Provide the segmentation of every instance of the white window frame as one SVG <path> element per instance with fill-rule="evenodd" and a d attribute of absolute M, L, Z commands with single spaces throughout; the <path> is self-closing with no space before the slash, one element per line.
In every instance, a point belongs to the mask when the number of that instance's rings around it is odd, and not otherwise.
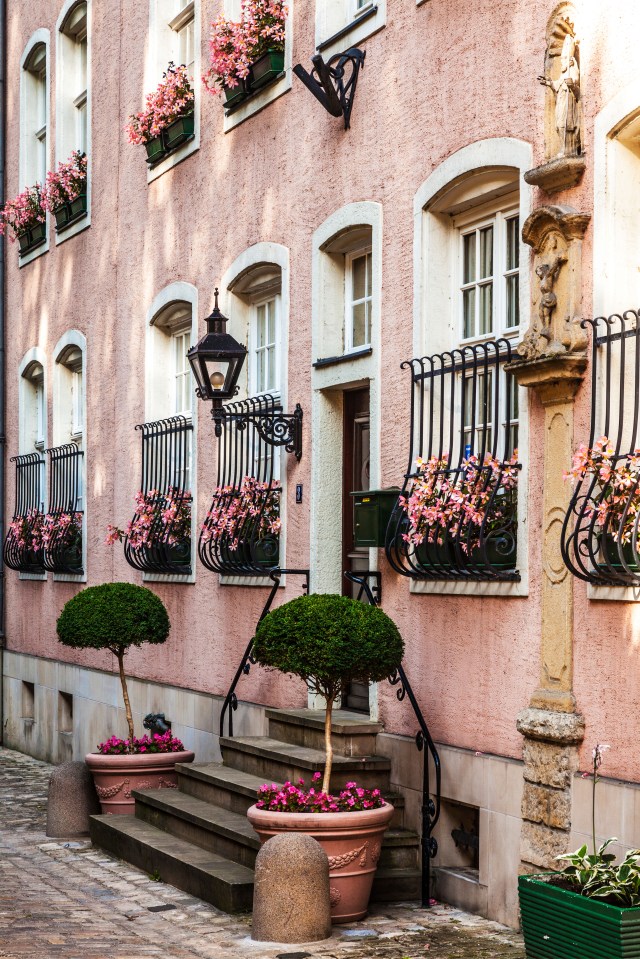
<path fill-rule="evenodd" d="M 169 22 L 169 27 L 178 35 L 178 48 L 180 52 L 175 65 L 183 64 L 188 67 L 190 63 L 193 63 L 193 74 L 191 78 L 194 85 L 196 80 L 195 69 L 195 0 L 178 0 L 180 5 L 178 11 L 175 15 Z M 182 53 L 183 41 L 187 46 L 189 42 L 189 35 L 187 31 L 192 27 L 191 40 L 193 59 L 188 60 Z"/>
<path fill-rule="evenodd" d="M 84 123 L 85 151 L 87 158 L 87 214 L 60 232 L 55 233 L 56 247 L 91 226 L 92 136 L 92 31 L 93 0 L 66 0 L 61 9 L 56 24 L 56 52 L 57 62 L 56 85 L 56 127 L 55 150 L 56 164 L 67 161 L 72 152 L 82 148 L 80 125 Z M 75 10 L 83 4 L 86 8 L 86 23 L 80 31 L 69 32 L 69 21 L 73 19 Z M 84 42 L 86 53 L 85 75 L 86 84 L 84 90 L 78 88 L 78 75 L 82 73 L 82 46 Z M 85 117 L 83 121 L 81 114 L 84 109 Z"/>
<path fill-rule="evenodd" d="M 18 368 L 18 452 L 20 456 L 38 451 L 41 455 L 41 507 L 44 513 L 47 509 L 47 486 L 46 463 L 44 452 L 48 445 L 47 368 L 46 353 L 39 347 L 33 347 L 23 357 Z M 40 573 L 19 572 L 19 579 L 43 581 L 47 579 L 47 571 Z M 38 420 L 42 422 L 44 428 L 42 436 L 36 435 L 40 432 Z M 43 383 L 39 392 L 36 384 L 39 379 Z M 34 367 L 39 367 L 34 382 Z M 38 400 L 38 392 L 43 399 Z"/>
<path fill-rule="evenodd" d="M 40 152 L 44 141 L 44 167 L 45 175 L 49 168 L 50 156 L 50 34 L 47 29 L 41 28 L 33 33 L 23 51 L 20 62 L 20 136 L 18 193 L 36 183 L 43 169 L 35 170 L 34 150 Z M 44 87 L 45 109 L 45 120 L 44 127 L 34 115 L 35 106 L 34 84 L 41 82 L 39 77 L 34 74 L 29 66 L 36 48 L 42 45 L 45 49 Z M 35 259 L 49 251 L 49 214 L 46 216 L 46 241 L 27 254 L 19 256 L 19 267 L 24 267 Z M 33 143 L 37 138 L 38 144 Z"/>
<path fill-rule="evenodd" d="M 155 91 L 171 60 L 176 66 L 180 64 L 180 32 L 188 23 L 193 22 L 194 72 L 193 86 L 194 92 L 194 136 L 171 153 L 163 160 L 151 168 L 147 168 L 147 183 L 151 183 L 196 152 L 200 148 L 201 76 L 203 69 L 201 54 L 201 36 L 202 0 L 153 0 L 149 0 L 149 40 L 145 67 L 144 88 L 138 109 L 142 108 L 146 94 Z M 143 147 L 137 147 L 141 151 L 140 162 L 144 163 L 145 152 Z M 129 112 L 134 112 L 133 106 Z"/>
<path fill-rule="evenodd" d="M 387 21 L 387 0 L 365 0 L 359 9 L 357 0 L 316 0 L 315 25 L 315 37 L 316 51 L 322 54 L 325 61 L 335 54 L 342 52 L 350 47 L 358 46 L 367 39 L 384 28 Z"/>
<path fill-rule="evenodd" d="M 274 293 L 256 300 L 252 303 L 249 339 L 250 366 L 248 379 L 250 396 L 259 396 L 267 393 L 279 399 L 281 393 L 280 372 L 281 359 L 280 354 L 280 315 L 281 311 L 280 300 L 280 293 Z M 270 303 L 274 303 L 275 323 L 275 334 L 273 343 L 267 343 L 262 347 L 258 347 L 258 336 L 259 308 Z M 273 360 L 266 359 L 269 367 L 272 363 L 275 370 L 273 379 L 275 385 L 271 388 L 267 387 L 261 391 L 258 387 L 258 353 L 262 350 L 268 351 L 273 346 Z M 265 318 L 267 325 L 267 338 L 268 336 L 268 318 L 265 313 Z"/>
<path fill-rule="evenodd" d="M 371 347 L 372 332 L 371 328 L 374 296 L 372 271 L 373 267 L 373 256 L 371 244 L 364 247 L 350 251 L 345 254 L 345 292 L 344 341 L 344 354 L 367 349 Z M 353 278 L 353 261 L 365 257 L 365 292 L 367 288 L 372 292 L 359 299 L 354 299 Z M 365 342 L 354 346 L 354 307 L 363 304 L 369 309 L 365 309 Z"/>

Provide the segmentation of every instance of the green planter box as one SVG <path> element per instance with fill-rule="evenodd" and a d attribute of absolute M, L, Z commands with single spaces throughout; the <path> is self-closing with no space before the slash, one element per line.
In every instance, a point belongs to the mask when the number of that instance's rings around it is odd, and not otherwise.
<path fill-rule="evenodd" d="M 236 87 L 223 87 L 225 97 L 225 101 L 224 105 L 226 109 L 234 107 L 246 99 L 249 94 L 245 81 L 241 80 Z"/>
<path fill-rule="evenodd" d="M 194 135 L 194 114 L 192 113 L 179 117 L 170 124 L 162 131 L 161 135 L 165 149 L 167 153 L 176 149 L 185 142 L 191 139 Z"/>
<path fill-rule="evenodd" d="M 257 567 L 261 569 L 270 569 L 279 565 L 279 538 L 271 536 L 252 542 L 248 541 L 240 543 L 236 551 L 223 544 L 220 547 L 220 555 L 223 565 L 228 565 L 226 572 L 230 575 L 239 575 L 255 573 L 250 567 Z"/>
<path fill-rule="evenodd" d="M 162 134 L 144 143 L 147 154 L 147 163 L 153 165 L 161 161 L 167 153 L 163 143 Z"/>
<path fill-rule="evenodd" d="M 480 569 L 485 568 L 485 552 L 479 549 L 473 550 L 468 554 L 460 549 L 463 560 L 459 564 L 457 558 L 459 554 L 456 546 L 445 539 L 442 545 L 432 544 L 425 541 L 415 548 L 415 555 L 418 563 L 429 569 L 454 569 L 463 568 L 473 571 L 474 567 Z M 505 551 L 498 549 L 495 541 L 489 540 L 486 547 L 486 559 L 492 568 L 505 571 L 516 569 L 517 547 L 515 543 Z"/>
<path fill-rule="evenodd" d="M 18 235 L 19 249 L 20 255 L 24 255 L 41 245 L 46 241 L 46 223 L 37 223 L 37 224 Z"/>
<path fill-rule="evenodd" d="M 85 217 L 87 213 L 87 199 L 86 194 L 82 194 L 74 200 L 65 203 L 61 206 L 54 209 L 54 213 L 56 224 L 56 232 L 60 232 L 70 225 Z"/>
<path fill-rule="evenodd" d="M 541 876 L 519 876 L 519 893 L 522 925 L 527 959 L 640 959 L 640 908 L 624 908 L 588 898 L 542 881 Z"/>
<path fill-rule="evenodd" d="M 176 567 L 183 567 L 183 569 L 175 569 L 176 573 L 182 572 L 191 573 L 191 540 L 186 540 L 183 542 L 165 546 L 166 557 L 169 564 Z"/>
<path fill-rule="evenodd" d="M 354 528 L 354 545 L 360 547 L 384 547 L 387 528 L 389 521 L 397 503 L 401 491 L 397 488 L 352 492 L 353 502 Z"/>
<path fill-rule="evenodd" d="M 611 535 L 606 535 L 600 539 L 602 558 L 601 566 L 605 572 L 610 567 L 619 570 L 624 574 L 626 570 L 620 559 L 620 550 L 619 545 Z M 638 566 L 631 542 L 622 545 L 622 556 L 630 571 L 638 572 Z"/>
<path fill-rule="evenodd" d="M 258 90 L 269 83 L 281 74 L 284 70 L 284 51 L 268 50 L 265 54 L 251 65 L 249 76 L 249 85 L 251 90 Z"/>

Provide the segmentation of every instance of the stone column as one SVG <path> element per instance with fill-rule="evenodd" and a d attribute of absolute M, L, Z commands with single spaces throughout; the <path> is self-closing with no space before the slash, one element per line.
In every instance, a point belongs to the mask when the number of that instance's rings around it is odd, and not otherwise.
<path fill-rule="evenodd" d="M 517 718 L 517 727 L 524 738 L 523 755 L 525 780 L 522 805 L 521 857 L 524 871 L 531 872 L 554 866 L 554 857 L 568 850 L 571 821 L 571 778 L 578 765 L 578 746 L 584 735 L 584 720 L 577 712 L 573 689 L 573 580 L 562 560 L 560 545 L 562 525 L 569 505 L 570 492 L 562 478 L 562 470 L 570 465 L 573 448 L 573 400 L 587 367 L 587 338 L 580 326 L 581 272 L 581 241 L 590 218 L 567 207 L 549 206 L 534 211 L 523 226 L 523 238 L 534 250 L 534 271 L 538 281 L 532 300 L 531 324 L 509 369 L 521 385 L 535 390 L 545 409 L 543 511 L 541 546 L 542 586 L 542 608 L 539 685 L 533 693 L 529 706 Z"/>

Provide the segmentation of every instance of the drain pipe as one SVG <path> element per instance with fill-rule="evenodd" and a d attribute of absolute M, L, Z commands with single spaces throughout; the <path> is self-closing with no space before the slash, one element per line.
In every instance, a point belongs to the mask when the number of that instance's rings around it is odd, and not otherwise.
<path fill-rule="evenodd" d="M 5 368 L 5 238 L 3 234 L 0 238 L 0 549 L 4 541 L 5 489 L 6 422 L 5 413 L 5 381 L 6 377 Z M 6 0 L 0 0 L 0 207 L 4 207 L 5 199 L 6 149 L 6 104 L 7 100 L 6 81 Z M 0 746 L 4 741 L 4 660 L 5 638 L 5 567 L 0 557 Z"/>

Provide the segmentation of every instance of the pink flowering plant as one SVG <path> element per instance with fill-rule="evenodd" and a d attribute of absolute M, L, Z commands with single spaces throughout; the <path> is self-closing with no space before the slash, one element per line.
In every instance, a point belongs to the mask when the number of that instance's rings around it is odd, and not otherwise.
<path fill-rule="evenodd" d="M 9 526 L 8 535 L 16 546 L 28 553 L 36 553 L 41 551 L 43 547 L 43 528 L 45 520 L 44 514 L 39 509 L 30 509 L 24 515 L 14 518 Z"/>
<path fill-rule="evenodd" d="M 115 736 L 111 737 L 97 746 L 98 753 L 105 755 L 111 755 L 155 753 L 167 753 L 184 751 L 184 746 L 180 739 L 174 737 L 169 729 L 165 734 L 154 734 L 150 736 L 146 734 L 142 738 L 133 737 L 133 739 L 121 739 Z"/>
<path fill-rule="evenodd" d="M 130 143 L 137 145 L 144 144 L 156 138 L 175 120 L 194 111 L 194 92 L 184 64 L 176 67 L 171 61 L 156 91 L 147 95 L 144 109 L 138 113 L 131 115 L 125 128 Z"/>
<path fill-rule="evenodd" d="M 275 812 L 315 813 L 352 812 L 383 807 L 385 801 L 379 789 L 368 790 L 360 787 L 354 782 L 347 782 L 343 790 L 338 795 L 334 795 L 321 791 L 319 782 L 322 778 L 322 773 L 316 771 L 312 778 L 313 784 L 308 790 L 304 790 L 305 780 L 301 778 L 296 786 L 287 780 L 281 787 L 274 783 L 262 785 L 258 790 L 257 808 Z"/>
<path fill-rule="evenodd" d="M 211 24 L 210 49 L 210 65 L 202 80 L 208 90 L 214 93 L 224 88 L 234 89 L 245 80 L 253 63 L 267 52 L 283 52 L 285 45 L 285 26 L 288 10 L 283 0 L 242 0 L 240 22 L 230 21 L 221 16 Z"/>
<path fill-rule="evenodd" d="M 442 458 L 434 457 L 426 461 L 418 457 L 416 464 L 416 476 L 408 496 L 400 496 L 399 502 L 408 519 L 409 529 L 403 536 L 404 540 L 415 547 L 424 543 L 443 545 L 447 539 L 457 540 L 465 553 L 481 546 L 481 538 L 513 521 L 514 507 L 510 493 L 518 486 L 518 453 L 516 449 L 508 461 L 500 461 L 487 452 L 481 465 L 477 456 L 472 454 L 462 461 L 459 469 L 450 469 L 448 455 Z"/>
<path fill-rule="evenodd" d="M 232 550 L 237 550 L 241 542 L 251 536 L 261 540 L 268 536 L 278 536 L 281 529 L 281 522 L 279 512 L 279 496 L 282 488 L 275 480 L 269 483 L 261 482 L 254 477 L 244 476 L 239 489 L 233 486 L 215 487 L 213 495 L 213 504 L 206 516 L 201 531 L 201 542 L 224 542 Z"/>
<path fill-rule="evenodd" d="M 639 521 L 640 507 L 640 448 L 627 456 L 616 455 L 614 448 L 607 436 L 603 435 L 596 440 L 593 447 L 581 444 L 573 457 L 571 470 L 563 472 L 563 477 L 574 485 L 583 482 L 590 484 L 588 495 L 589 503 L 583 514 L 588 518 L 592 518 L 601 533 L 611 536 L 616 543 L 627 544 L 631 543 Z"/>
<path fill-rule="evenodd" d="M 165 546 L 178 546 L 189 542 L 191 538 L 191 494 L 170 485 L 166 493 L 153 489 L 145 493 L 140 491 L 135 494 L 135 508 L 133 517 L 124 530 L 112 524 L 107 525 L 106 545 L 113 545 L 126 539 L 132 550 L 137 551 Z"/>
<path fill-rule="evenodd" d="M 74 151 L 66 162 L 59 163 L 57 171 L 48 171 L 44 188 L 42 192 L 42 201 L 45 209 L 54 212 L 66 203 L 70 203 L 86 192 L 87 176 L 87 157 L 82 151 Z"/>
<path fill-rule="evenodd" d="M 46 211 L 43 200 L 41 184 L 35 184 L 34 186 L 28 187 L 13 199 L 6 202 L 0 213 L 0 234 L 5 235 L 7 230 L 10 229 L 9 237 L 12 243 L 20 235 L 46 221 Z"/>

